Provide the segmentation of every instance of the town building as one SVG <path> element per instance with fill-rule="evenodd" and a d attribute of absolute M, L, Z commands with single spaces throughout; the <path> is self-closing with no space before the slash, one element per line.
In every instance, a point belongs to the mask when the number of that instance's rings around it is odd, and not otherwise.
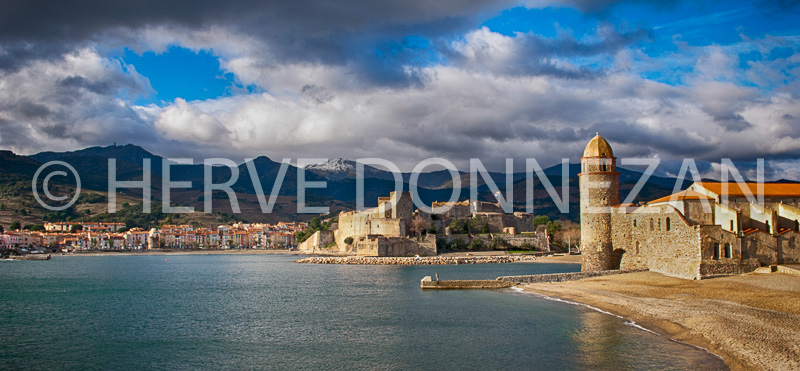
<path fill-rule="evenodd" d="M 695 279 L 750 272 L 763 265 L 800 262 L 800 183 L 740 183 L 695 182 L 684 191 L 643 204 L 619 204 L 619 174 L 616 169 L 616 159 L 608 142 L 598 134 L 587 145 L 581 159 L 580 194 L 582 271 L 595 271 L 617 269 L 627 270 L 646 269 L 672 276 Z M 763 203 L 757 201 L 759 196 L 763 197 Z"/>

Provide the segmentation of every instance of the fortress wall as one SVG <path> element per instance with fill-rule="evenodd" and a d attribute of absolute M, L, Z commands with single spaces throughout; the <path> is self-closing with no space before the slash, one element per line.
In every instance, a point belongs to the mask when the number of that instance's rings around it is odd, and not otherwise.
<path fill-rule="evenodd" d="M 624 270 L 639 269 L 646 269 L 672 276 L 684 278 L 696 278 L 700 276 L 699 268 L 702 257 L 699 248 L 701 242 L 699 231 L 685 222 L 680 214 L 676 212 L 674 208 L 667 206 L 652 206 L 640 208 L 636 212 L 628 214 L 615 214 L 613 221 L 613 230 L 612 239 L 615 254 L 622 253 L 619 268 Z"/>
<path fill-rule="evenodd" d="M 346 252 L 361 256 L 383 256 L 379 253 L 382 238 L 377 236 L 371 236 L 367 237 L 363 237 L 356 239 L 352 245 L 352 248 Z"/>
<path fill-rule="evenodd" d="M 435 237 L 434 239 L 420 239 L 418 242 L 416 239 L 401 237 L 392 237 L 385 240 L 385 256 L 413 256 L 417 255 L 422 256 L 433 256 L 437 254 Z"/>
<path fill-rule="evenodd" d="M 298 250 L 303 251 L 307 251 L 318 250 L 333 242 L 334 242 L 334 231 L 327 230 L 325 231 L 317 231 L 305 241 L 298 245 Z"/>
<path fill-rule="evenodd" d="M 389 237 L 399 237 L 406 236 L 406 227 L 403 219 L 374 219 L 370 221 L 370 234 L 381 235 Z"/>
<path fill-rule="evenodd" d="M 407 232 L 403 219 L 384 219 L 381 214 L 374 212 L 362 212 L 360 213 L 353 213 L 341 214 L 339 217 L 338 227 L 336 235 L 336 243 L 340 246 L 344 246 L 344 240 L 348 237 L 356 238 L 360 236 L 374 235 L 397 236 L 405 236 Z"/>
<path fill-rule="evenodd" d="M 719 226 L 713 225 L 700 226 L 700 230 L 702 238 L 701 254 L 703 260 L 718 260 L 722 262 L 736 263 L 748 257 L 743 257 L 741 244 L 737 234 L 725 230 Z M 725 248 L 728 243 L 731 247 L 731 257 L 726 259 L 722 250 L 718 255 L 715 255 L 716 243 L 721 249 Z"/>
<path fill-rule="evenodd" d="M 742 247 L 741 248 L 743 257 L 746 259 L 756 259 L 765 265 L 778 264 L 777 257 L 778 257 L 777 246 L 777 239 L 770 234 L 762 231 L 757 231 L 746 235 L 741 240 Z"/>
<path fill-rule="evenodd" d="M 705 260 L 701 263 L 700 270 L 701 276 L 705 278 L 710 277 L 724 275 L 731 275 L 749 273 L 761 266 L 757 259 L 748 259 L 743 261 L 733 263 L 721 261 Z"/>
<path fill-rule="evenodd" d="M 715 211 L 714 203 L 710 201 L 708 202 L 689 200 L 684 202 L 684 210 L 681 211 L 683 216 L 690 224 L 697 225 L 706 225 L 715 224 L 714 218 L 716 214 Z"/>
<path fill-rule="evenodd" d="M 779 247 L 777 255 L 779 264 L 796 264 L 800 263 L 800 233 L 793 231 L 782 233 L 778 238 L 777 243 Z"/>
<path fill-rule="evenodd" d="M 742 251 L 742 241 L 737 234 L 727 231 L 715 225 L 713 226 L 701 226 L 700 228 L 702 239 L 701 251 L 703 259 L 700 266 L 700 272 L 702 277 L 748 273 L 758 268 L 760 264 L 757 259 L 749 259 L 743 256 Z M 731 258 L 725 258 L 725 250 L 729 244 L 731 248 Z M 721 249 L 716 256 L 714 251 L 718 248 Z"/>
<path fill-rule="evenodd" d="M 361 256 L 435 256 L 437 252 L 435 236 L 428 238 L 415 239 L 403 237 L 386 237 L 373 235 L 371 236 L 363 237 L 354 242 L 353 249 L 348 252 Z"/>
<path fill-rule="evenodd" d="M 523 235 L 493 234 L 494 239 L 501 239 L 507 242 L 512 246 L 519 247 L 526 243 L 532 245 L 540 250 L 548 251 L 547 240 L 546 238 L 538 236 L 532 233 L 527 233 Z M 466 246 L 471 240 L 468 235 L 463 234 L 459 235 L 428 235 L 444 243 L 449 243 L 455 240 L 462 240 Z M 492 239 L 486 234 L 478 234 L 473 237 L 483 241 L 484 245 L 487 245 Z"/>
<path fill-rule="evenodd" d="M 512 227 L 516 228 L 518 233 L 527 232 L 534 232 L 535 230 L 533 226 L 533 216 L 529 214 L 520 215 L 487 213 L 487 214 L 478 213 L 473 215 L 473 217 L 479 217 L 485 221 L 489 226 L 490 233 L 502 233 L 504 228 Z"/>

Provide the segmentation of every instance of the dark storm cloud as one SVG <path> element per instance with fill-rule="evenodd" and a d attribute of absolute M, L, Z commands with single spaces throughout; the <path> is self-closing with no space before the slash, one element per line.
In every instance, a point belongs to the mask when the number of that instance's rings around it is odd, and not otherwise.
<path fill-rule="evenodd" d="M 39 119 L 46 118 L 51 115 L 51 111 L 44 105 L 27 100 L 21 100 L 10 104 L 0 104 L 0 111 L 11 110 L 19 113 L 22 118 L 29 119 Z"/>
<path fill-rule="evenodd" d="M 271 46 L 271 52 L 285 58 L 298 58 L 317 62 L 336 63 L 349 58 L 350 44 L 374 40 L 377 36 L 417 34 L 434 35 L 472 27 L 478 16 L 492 14 L 514 2 L 481 0 L 463 1 L 446 1 L 400 0 L 384 1 L 360 0 L 270 1 L 234 0 L 224 1 L 198 0 L 159 1 L 149 0 L 120 2 L 116 1 L 81 0 L 68 2 L 11 0 L 0 2 L 0 45 L 4 53 L 0 53 L 0 68 L 18 65 L 19 59 L 32 59 L 63 54 L 63 46 L 129 35 L 123 30 L 136 30 L 151 26 L 181 27 L 191 29 L 206 29 L 213 26 L 220 26 L 259 38 Z M 39 49 L 38 45 L 50 45 Z M 60 44 L 62 48 L 51 48 Z"/>
<path fill-rule="evenodd" d="M 96 94 L 108 94 L 114 91 L 115 86 L 109 81 L 100 81 L 94 82 L 82 76 L 70 76 L 61 80 L 56 84 L 60 87 L 66 88 L 72 92 L 72 88 L 78 88 L 85 89 Z"/>
<path fill-rule="evenodd" d="M 33 133 L 30 127 L 21 123 L 0 118 L 0 144 L 3 148 L 22 147 L 34 142 L 32 135 Z"/>
<path fill-rule="evenodd" d="M 622 3 L 635 4 L 646 4 L 654 7 L 655 8 L 667 8 L 672 7 L 679 3 L 686 1 L 687 0 L 554 0 L 552 3 L 573 7 L 585 13 L 597 13 L 601 14 L 606 12 L 615 6 Z M 777 0 L 780 1 L 787 1 L 785 0 Z"/>

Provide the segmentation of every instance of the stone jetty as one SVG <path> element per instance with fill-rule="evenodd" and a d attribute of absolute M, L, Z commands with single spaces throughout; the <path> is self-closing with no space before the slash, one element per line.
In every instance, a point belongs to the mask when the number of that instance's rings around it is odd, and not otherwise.
<path fill-rule="evenodd" d="M 501 256 L 447 256 L 419 257 L 371 257 L 349 256 L 345 257 L 317 256 L 309 257 L 295 261 L 295 263 L 328 264 L 374 265 L 447 265 L 470 264 L 488 264 L 522 262 L 530 262 L 536 260 L 536 257 L 528 255 L 505 255 Z"/>

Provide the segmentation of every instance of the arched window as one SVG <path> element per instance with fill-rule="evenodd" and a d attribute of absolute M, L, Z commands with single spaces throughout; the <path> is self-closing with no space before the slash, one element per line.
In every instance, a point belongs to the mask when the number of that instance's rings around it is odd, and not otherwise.
<path fill-rule="evenodd" d="M 658 220 L 658 231 L 661 231 L 662 225 L 660 217 Z"/>
<path fill-rule="evenodd" d="M 720 256 L 720 244 L 715 242 L 715 243 L 712 244 L 712 258 L 715 260 L 719 260 Z"/>
<path fill-rule="evenodd" d="M 671 230 L 671 221 L 669 217 L 667 217 L 666 220 L 666 230 L 669 231 Z"/>
<path fill-rule="evenodd" d="M 633 227 L 637 227 L 637 221 L 635 218 L 633 221 Z"/>
<path fill-rule="evenodd" d="M 731 258 L 732 256 L 732 247 L 730 243 L 725 243 L 724 248 L 724 258 Z"/>

